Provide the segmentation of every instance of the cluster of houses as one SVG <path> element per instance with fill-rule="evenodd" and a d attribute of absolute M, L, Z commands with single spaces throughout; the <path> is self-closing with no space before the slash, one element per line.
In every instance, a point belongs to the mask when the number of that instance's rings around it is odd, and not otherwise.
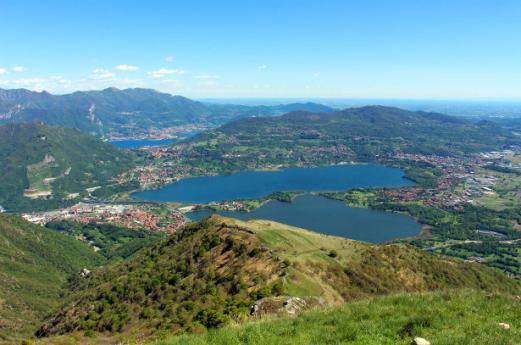
<path fill-rule="evenodd" d="M 217 208 L 220 210 L 225 211 L 250 211 L 251 209 L 245 203 L 238 201 L 231 201 L 229 202 L 211 202 L 207 205 L 210 207 Z"/>
<path fill-rule="evenodd" d="M 409 188 L 404 191 L 396 192 L 389 191 L 385 193 L 389 196 L 395 197 L 403 201 L 422 200 L 427 204 L 433 206 L 441 206 L 460 207 L 461 204 L 468 203 L 475 204 L 478 198 L 487 195 L 492 196 L 496 194 L 494 187 L 498 181 L 497 177 L 489 175 L 478 174 L 475 172 L 479 169 L 503 160 L 507 154 L 513 153 L 510 151 L 503 151 L 499 152 L 492 152 L 469 155 L 464 157 L 444 156 L 413 154 L 397 154 L 392 157 L 396 159 L 426 163 L 443 171 L 443 175 L 438 181 L 436 188 L 426 189 Z M 453 188 L 460 185 L 462 188 Z"/>
<path fill-rule="evenodd" d="M 51 221 L 62 220 L 71 220 L 83 223 L 95 222 L 100 223 L 108 223 L 123 226 L 132 229 L 147 229 L 151 231 L 171 233 L 183 225 L 185 221 L 183 214 L 176 210 L 168 210 L 168 212 L 161 212 L 156 206 L 145 204 L 132 205 L 92 204 L 80 203 L 72 207 L 55 211 L 32 213 L 22 215 L 25 219 L 35 224 L 44 225 Z"/>

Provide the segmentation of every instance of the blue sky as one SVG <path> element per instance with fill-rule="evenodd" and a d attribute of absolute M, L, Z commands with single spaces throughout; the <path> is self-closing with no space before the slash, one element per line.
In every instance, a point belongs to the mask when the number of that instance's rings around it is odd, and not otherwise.
<path fill-rule="evenodd" d="M 22 87 L 59 93 L 108 87 L 148 87 L 196 98 L 265 97 L 297 97 L 439 99 L 498 99 L 521 100 L 521 1 L 517 0 L 382 0 L 350 1 L 318 0 L 152 1 L 42 1 L 0 0 L 0 88 Z"/>

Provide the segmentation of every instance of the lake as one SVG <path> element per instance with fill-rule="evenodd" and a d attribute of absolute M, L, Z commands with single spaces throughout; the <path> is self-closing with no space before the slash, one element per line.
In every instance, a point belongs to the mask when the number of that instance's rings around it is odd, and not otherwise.
<path fill-rule="evenodd" d="M 380 243 L 399 238 L 414 236 L 420 232 L 421 226 L 411 217 L 400 214 L 362 208 L 353 208 L 348 206 L 343 202 L 315 195 L 306 194 L 295 198 L 291 203 L 276 201 L 271 201 L 251 212 L 237 212 L 223 211 L 217 213 L 223 216 L 244 220 L 253 219 L 266 219 L 327 234 L 374 243 Z M 210 210 L 200 210 L 187 213 L 187 217 L 195 221 L 215 213 Z"/>
<path fill-rule="evenodd" d="M 306 192 L 339 191 L 357 188 L 382 187 L 398 187 L 412 185 L 411 181 L 404 178 L 404 173 L 401 169 L 385 167 L 378 165 L 337 165 L 332 166 L 313 168 L 290 168 L 278 171 L 250 171 L 227 175 L 196 177 L 184 179 L 159 189 L 140 192 L 132 196 L 136 198 L 149 201 L 192 203 L 202 204 L 227 200 L 248 199 L 255 199 L 264 197 L 276 191 L 299 191 Z"/>
<path fill-rule="evenodd" d="M 405 179 L 403 170 L 376 165 L 337 165 L 317 168 L 291 168 L 278 171 L 250 171 L 228 175 L 187 178 L 159 189 L 146 191 L 134 194 L 133 197 L 149 201 L 176 202 L 188 204 L 203 204 L 228 200 L 251 199 L 258 199 L 277 191 L 298 191 L 305 192 L 342 191 L 356 188 L 385 187 L 400 187 L 414 184 L 409 180 Z M 421 227 L 413 218 L 399 214 L 361 208 L 352 208 L 342 202 L 315 195 L 306 194 L 296 198 L 290 203 L 271 201 L 251 212 L 217 212 L 223 216 L 241 219 L 267 219 L 328 234 L 359 240 L 376 243 L 417 235 Z M 191 220 L 199 220 L 211 214 L 210 210 L 201 210 L 186 214 Z"/>
<path fill-rule="evenodd" d="M 119 140 L 109 141 L 111 144 L 120 148 L 129 149 L 135 149 L 143 147 L 148 147 L 166 145 L 172 144 L 180 140 L 191 137 L 197 135 L 201 131 L 187 131 L 185 132 L 179 132 L 175 134 L 180 138 L 176 139 L 160 139 L 156 140 L 150 139 L 128 140 Z"/>
<path fill-rule="evenodd" d="M 129 149 L 134 149 L 142 147 L 148 147 L 155 146 L 168 145 L 173 143 L 176 141 L 173 139 L 165 139 L 155 140 L 144 139 L 140 140 L 124 140 L 110 141 L 111 144 L 120 148 Z"/>

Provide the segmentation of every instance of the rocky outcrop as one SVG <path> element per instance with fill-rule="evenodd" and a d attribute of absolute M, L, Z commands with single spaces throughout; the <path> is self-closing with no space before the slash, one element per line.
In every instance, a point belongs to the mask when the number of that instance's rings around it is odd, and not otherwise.
<path fill-rule="evenodd" d="M 324 305 L 325 301 L 321 298 L 315 297 L 306 297 L 302 298 L 298 297 L 281 296 L 279 297 L 272 297 L 264 298 L 256 302 L 250 309 L 250 315 L 256 317 L 260 317 L 264 315 L 274 314 L 297 315 L 303 311 Z"/>

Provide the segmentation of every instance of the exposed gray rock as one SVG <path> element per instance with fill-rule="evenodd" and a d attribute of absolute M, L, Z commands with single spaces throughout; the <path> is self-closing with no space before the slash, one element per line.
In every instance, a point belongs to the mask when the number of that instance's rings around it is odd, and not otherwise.
<path fill-rule="evenodd" d="M 251 306 L 250 311 L 250 315 L 255 316 L 260 316 L 270 314 L 277 314 L 296 315 L 305 310 L 306 310 L 326 304 L 322 298 L 314 297 L 303 297 L 305 298 L 286 296 L 281 296 L 279 297 L 270 297 L 261 299 Z"/>
<path fill-rule="evenodd" d="M 86 268 L 83 268 L 81 272 L 80 273 L 80 277 L 85 278 L 87 278 L 91 273 L 91 271 Z"/>

